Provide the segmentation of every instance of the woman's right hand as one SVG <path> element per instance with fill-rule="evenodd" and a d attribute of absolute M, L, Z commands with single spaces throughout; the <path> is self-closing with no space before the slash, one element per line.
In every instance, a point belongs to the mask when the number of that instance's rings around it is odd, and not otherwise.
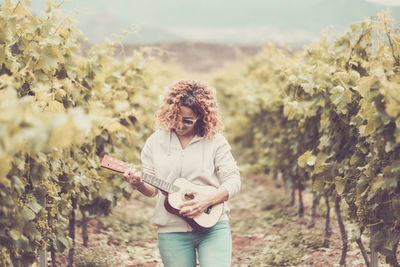
<path fill-rule="evenodd" d="M 129 165 L 131 166 L 125 171 L 123 175 L 126 181 L 128 182 L 135 187 L 139 187 L 144 184 L 143 183 L 143 182 L 140 176 L 139 177 L 139 172 L 135 169 L 134 169 L 133 165 Z"/>

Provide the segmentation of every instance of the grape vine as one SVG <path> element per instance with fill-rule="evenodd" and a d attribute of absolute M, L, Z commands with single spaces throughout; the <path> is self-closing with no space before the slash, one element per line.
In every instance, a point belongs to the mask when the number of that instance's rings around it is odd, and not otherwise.
<path fill-rule="evenodd" d="M 298 53 L 290 54 L 282 49 L 268 47 L 242 69 L 215 79 L 214 84 L 219 90 L 222 98 L 226 97 L 223 103 L 226 117 L 235 117 L 228 124 L 232 137 L 243 152 L 253 170 L 279 172 L 286 182 L 299 189 L 309 186 L 317 193 L 330 196 L 331 201 L 340 203 L 343 199 L 347 204 L 348 217 L 357 224 L 360 233 L 373 227 L 371 246 L 385 256 L 388 263 L 397 264 L 395 253 L 400 237 L 398 202 L 400 195 L 399 163 L 400 157 L 400 78 L 399 74 L 400 36 L 388 11 L 380 12 L 376 21 L 367 20 L 351 25 L 350 31 L 332 41 L 327 35 Z M 236 131 L 238 121 L 247 126 Z M 231 79 L 232 74 L 236 76 L 234 84 Z M 236 109 L 229 109 L 229 104 Z"/>

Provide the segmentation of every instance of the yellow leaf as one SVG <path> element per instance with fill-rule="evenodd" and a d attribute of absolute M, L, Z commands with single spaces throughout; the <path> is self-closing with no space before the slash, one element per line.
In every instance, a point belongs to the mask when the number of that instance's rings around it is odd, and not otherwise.
<path fill-rule="evenodd" d="M 5 52 L 6 54 L 5 48 L 6 46 L 2 44 L 0 46 L 0 62 L 5 62 L 5 55 L 6 57 Z M 0 33 L 0 42 L 5 42 L 5 40 L 3 39 L 6 39 L 1 36 L 4 34 Z"/>
<path fill-rule="evenodd" d="M 367 76 L 369 77 L 364 77 L 359 80 L 358 90 L 363 97 L 365 97 L 369 96 L 369 93 L 370 89 L 376 80 L 376 77 L 372 76 Z"/>
<path fill-rule="evenodd" d="M 393 118 L 397 118 L 400 112 L 400 106 L 392 99 L 388 99 L 388 96 L 386 100 L 386 106 L 385 106 L 387 114 Z"/>
<path fill-rule="evenodd" d="M 31 1 L 20 1 L 17 5 L 15 9 L 13 14 L 17 15 L 19 17 L 29 16 L 30 14 L 30 13 L 25 6 L 26 2 L 29 6 L 30 2 Z"/>
<path fill-rule="evenodd" d="M 11 184 L 7 177 L 6 177 L 12 166 L 11 161 L 12 163 L 12 158 L 4 155 L 5 156 L 0 157 L 0 184 L 2 184 L 6 187 L 9 187 Z"/>
<path fill-rule="evenodd" d="M 75 137 L 76 131 L 76 129 L 73 123 L 69 120 L 65 121 L 67 122 L 61 124 L 61 125 L 55 127 L 55 128 L 51 133 L 49 144 L 51 146 L 62 148 L 66 147 L 71 145 Z"/>
<path fill-rule="evenodd" d="M 358 155 L 357 154 L 353 154 L 350 159 L 350 165 L 355 165 L 356 163 L 359 159 Z"/>
<path fill-rule="evenodd" d="M 26 15 L 30 15 L 30 12 L 26 9 L 25 4 L 29 6 L 31 1 L 27 0 L 22 0 L 16 3 L 10 0 L 5 0 L 5 3 L 1 6 L 1 10 L 3 11 L 5 15 L 9 16 L 16 15 L 19 17 L 22 17 Z"/>
<path fill-rule="evenodd" d="M 57 101 L 50 101 L 46 107 L 44 111 L 51 113 L 56 113 L 63 112 L 65 109 L 62 103 L 61 103 Z"/>
<path fill-rule="evenodd" d="M 122 131 L 124 131 L 124 128 L 118 121 L 114 120 L 113 121 L 106 123 L 104 126 L 110 133 Z"/>
<path fill-rule="evenodd" d="M 55 48 L 51 46 L 46 46 L 42 49 L 41 54 L 41 56 L 40 61 L 44 71 L 53 71 L 57 66 L 59 60 L 60 62 L 59 54 L 58 50 Z"/>
<path fill-rule="evenodd" d="M 108 186 L 107 180 L 106 179 L 102 179 L 104 180 L 101 180 L 101 182 L 99 190 L 99 195 L 103 195 L 107 190 Z"/>
<path fill-rule="evenodd" d="M 50 86 L 42 83 L 35 85 L 32 89 L 35 93 L 35 97 L 37 101 L 43 101 L 47 103 L 48 102 L 52 100 L 50 92 L 51 88 Z"/>

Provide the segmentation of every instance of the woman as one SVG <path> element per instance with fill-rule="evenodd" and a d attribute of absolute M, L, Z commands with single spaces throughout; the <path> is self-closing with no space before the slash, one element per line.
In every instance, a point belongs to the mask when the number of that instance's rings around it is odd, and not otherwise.
<path fill-rule="evenodd" d="M 240 189 L 240 175 L 236 162 L 232 156 L 228 142 L 222 134 L 222 124 L 216 99 L 215 90 L 205 84 L 193 81 L 182 80 L 171 85 L 167 91 L 157 113 L 158 125 L 159 129 L 148 138 L 141 153 L 142 166 L 144 172 L 165 180 L 172 183 L 176 178 L 182 177 L 195 184 L 213 186 L 217 189 L 214 193 L 207 195 L 196 192 L 187 192 L 196 196 L 194 199 L 185 201 L 179 208 L 180 217 L 168 212 L 164 206 L 165 195 L 149 184 L 143 183 L 141 179 L 132 169 L 128 169 L 124 174 L 125 179 L 144 195 L 151 197 L 158 195 L 158 199 L 152 221 L 158 228 L 159 250 L 165 267 L 196 267 L 196 249 L 201 267 L 217 266 L 222 267 L 231 265 L 232 244 L 230 228 L 227 214 L 229 209 L 225 202 L 223 213 L 218 222 L 208 231 L 195 231 L 181 216 L 193 218 L 201 214 L 210 206 L 226 201 L 234 196 Z"/>

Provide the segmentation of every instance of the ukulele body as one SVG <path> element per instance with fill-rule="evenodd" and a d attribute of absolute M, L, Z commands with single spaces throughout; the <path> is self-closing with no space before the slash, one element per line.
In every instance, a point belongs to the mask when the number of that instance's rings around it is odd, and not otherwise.
<path fill-rule="evenodd" d="M 181 217 L 186 220 L 193 229 L 197 231 L 204 231 L 209 229 L 215 225 L 218 221 L 222 214 L 224 205 L 223 203 L 216 204 L 209 207 L 201 214 L 191 219 L 180 214 L 178 207 L 185 202 L 194 199 L 189 197 L 188 197 L 187 193 L 192 191 L 207 195 L 211 194 L 217 190 L 215 187 L 209 186 L 200 185 L 196 185 L 190 182 L 183 178 L 179 178 L 174 181 L 173 185 L 179 187 L 179 191 L 167 194 L 164 204 L 167 211 L 171 213 Z M 196 198 L 196 195 L 193 196 Z"/>
<path fill-rule="evenodd" d="M 223 211 L 224 203 L 220 203 L 215 205 L 209 206 L 203 213 L 192 219 L 186 217 L 181 215 L 178 208 L 181 204 L 196 197 L 195 194 L 192 198 L 188 197 L 188 192 L 196 192 L 208 195 L 214 193 L 217 189 L 211 186 L 196 185 L 183 178 L 176 179 L 172 184 L 165 181 L 154 176 L 138 171 L 143 181 L 161 190 L 166 196 L 164 204 L 167 211 L 181 217 L 188 222 L 193 229 L 197 231 L 204 231 L 209 229 L 215 225 L 219 220 Z M 120 173 L 124 173 L 128 168 L 132 168 L 130 164 L 114 158 L 108 155 L 104 155 L 101 163 L 101 167 Z"/>

